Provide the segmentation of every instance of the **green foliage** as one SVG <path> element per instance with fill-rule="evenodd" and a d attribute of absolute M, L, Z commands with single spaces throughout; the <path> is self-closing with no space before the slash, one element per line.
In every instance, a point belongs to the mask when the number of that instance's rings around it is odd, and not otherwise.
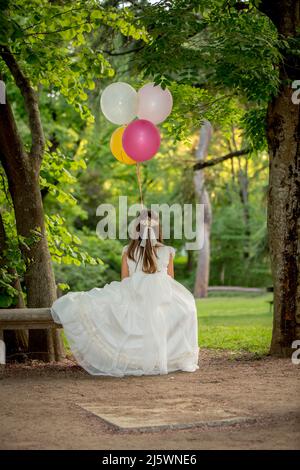
<path fill-rule="evenodd" d="M 65 220 L 60 215 L 56 214 L 54 215 L 46 215 L 46 224 L 48 232 L 48 242 L 49 248 L 52 258 L 56 263 L 71 264 L 78 266 L 82 264 L 92 264 L 90 265 L 102 264 L 102 260 L 99 258 L 94 258 L 87 252 L 81 249 L 82 241 L 78 236 L 69 232 L 65 225 Z"/>
<path fill-rule="evenodd" d="M 89 38 L 102 28 L 109 28 L 130 38 L 147 41 L 148 37 L 144 28 L 140 27 L 133 15 L 127 8 L 102 7 L 97 0 L 87 0 L 65 1 L 64 4 L 46 1 L 30 0 L 24 4 L 24 0 L 19 0 L 12 2 L 7 2 L 6 7 L 0 14 L 0 30 L 4 32 L 0 37 L 0 44 L 8 45 L 17 57 L 20 64 L 35 85 L 40 84 L 54 92 L 59 92 L 80 114 L 82 118 L 93 122 L 93 117 L 86 103 L 89 91 L 95 89 L 95 80 L 105 77 L 110 77 L 114 76 L 114 71 L 102 50 L 94 48 Z M 26 7 L 26 15 L 23 14 Z"/>
<path fill-rule="evenodd" d="M 172 82 L 170 86 L 174 101 L 174 105 L 171 116 L 161 125 L 167 137 L 172 138 L 176 141 L 187 141 L 191 135 L 200 128 L 204 120 L 208 120 L 214 125 L 225 127 L 234 120 L 237 121 L 237 116 L 240 112 L 242 108 L 238 102 L 231 97 L 217 92 L 212 93 L 207 88 L 196 88 L 191 85 Z"/>
<path fill-rule="evenodd" d="M 210 281 L 211 285 L 240 285 L 257 287 L 258 286 L 266 287 L 272 283 L 267 250 L 258 257 L 255 250 L 256 246 L 254 242 L 255 237 L 259 238 L 259 243 L 266 239 L 266 227 L 264 221 L 260 228 L 257 227 L 260 219 L 264 217 L 264 211 L 256 217 L 252 216 L 251 221 L 251 234 L 248 238 L 245 234 L 245 227 L 241 220 L 243 220 L 242 207 L 237 203 L 228 205 L 224 205 L 214 210 L 214 220 L 211 238 L 211 264 Z M 260 230 L 261 227 L 265 227 L 264 231 Z"/>
<path fill-rule="evenodd" d="M 102 240 L 86 229 L 85 231 L 80 233 L 80 238 L 82 242 L 82 246 L 94 259 L 101 258 L 102 264 L 93 265 L 81 264 L 81 266 L 60 264 L 54 263 L 56 278 L 59 283 L 65 283 L 72 291 L 84 291 L 89 290 L 95 287 L 102 287 L 108 282 L 120 279 L 121 257 L 122 246 L 118 240 Z"/>
<path fill-rule="evenodd" d="M 262 151 L 267 149 L 266 134 L 266 107 L 252 107 L 254 108 L 247 110 L 241 120 L 241 124 L 244 130 L 246 138 L 252 147 L 257 151 Z"/>
<path fill-rule="evenodd" d="M 174 259 L 174 271 L 176 280 L 184 285 L 192 293 L 194 289 L 195 277 L 196 260 L 194 259 L 193 265 L 193 269 L 190 271 L 187 270 L 187 256 L 185 255 L 176 254 L 176 255 Z M 193 258 L 195 258 L 195 253 L 193 253 Z"/>
<path fill-rule="evenodd" d="M 9 272 L 9 265 L 4 265 L 0 267 L 0 308 L 7 308 L 14 304 L 15 299 L 17 295 L 17 290 L 13 286 L 15 279 L 15 275 Z"/>
<path fill-rule="evenodd" d="M 196 128 L 203 119 L 221 123 L 220 117 L 230 114 L 228 107 L 229 97 L 236 97 L 240 103 L 247 103 L 247 112 L 239 124 L 245 128 L 245 135 L 254 149 L 260 150 L 265 147 L 264 126 L 267 104 L 279 85 L 278 65 L 281 59 L 281 53 L 286 47 L 295 47 L 279 38 L 275 27 L 267 17 L 259 12 L 254 2 L 247 2 L 239 9 L 240 3 L 217 0 L 185 1 L 179 0 L 173 2 L 161 1 L 144 9 L 142 20 L 144 24 L 151 32 L 152 39 L 143 49 L 136 61 L 136 67 L 147 79 L 152 78 L 157 83 L 166 84 L 171 87 L 175 97 L 175 111 L 165 126 L 176 138 L 181 139 L 186 136 L 185 127 Z M 176 109 L 180 110 L 177 118 Z"/>
<path fill-rule="evenodd" d="M 72 193 L 74 190 L 73 186 L 77 183 L 77 179 L 75 175 L 80 169 L 86 170 L 86 164 L 84 158 L 73 159 L 75 158 L 69 158 L 61 152 L 59 148 L 54 152 L 49 151 L 50 142 L 48 142 L 48 147 L 45 152 L 40 175 L 40 185 L 42 190 L 46 189 L 48 193 L 52 195 L 59 203 L 73 206 L 77 202 Z"/>

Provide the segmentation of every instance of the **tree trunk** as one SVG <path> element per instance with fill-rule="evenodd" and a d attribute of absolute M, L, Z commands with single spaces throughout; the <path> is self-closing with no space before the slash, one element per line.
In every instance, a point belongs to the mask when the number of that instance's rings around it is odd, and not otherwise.
<path fill-rule="evenodd" d="M 210 262 L 210 233 L 212 216 L 211 215 L 211 206 L 209 196 L 205 186 L 204 175 L 203 170 L 196 170 L 194 177 L 195 191 L 198 202 L 204 205 L 204 244 L 198 255 L 196 275 L 194 290 L 194 294 L 196 298 L 206 297 L 208 293 L 209 274 Z M 199 143 L 195 153 L 197 163 L 205 159 L 207 155 L 209 143 L 212 135 L 212 128 L 210 123 L 206 121 L 201 128 L 199 138 Z"/>
<path fill-rule="evenodd" d="M 24 308 L 25 306 L 24 299 L 22 294 L 22 290 L 18 274 L 15 268 L 9 266 L 9 261 L 6 256 L 5 252 L 7 248 L 7 238 L 3 221 L 1 213 L 0 214 L 0 266 L 6 266 L 8 272 L 13 278 L 11 285 L 17 292 L 17 293 L 14 299 L 14 308 Z M 6 352 L 8 357 L 11 355 L 15 355 L 16 359 L 24 358 L 24 353 L 26 353 L 28 348 L 28 330 L 18 330 L 14 331 L 6 330 L 2 333 L 4 333 L 4 339 L 6 346 Z M 0 314 L 1 316 L 1 309 Z"/>
<path fill-rule="evenodd" d="M 300 229 L 300 123 L 299 105 L 292 105 L 291 98 L 293 90 L 289 87 L 282 87 L 280 93 L 269 106 L 268 113 L 268 136 L 270 159 L 269 191 L 268 198 L 268 235 L 274 287 L 274 313 L 273 334 L 270 353 L 275 355 L 286 356 L 292 355 L 292 342 L 296 339 L 300 339 L 300 256 L 299 251 Z"/>
<path fill-rule="evenodd" d="M 274 289 L 274 313 L 273 334 L 270 352 L 274 355 L 283 356 L 290 356 L 292 352 L 292 342 L 296 339 L 300 339 L 300 252 L 299 248 L 300 232 L 300 106 L 292 102 L 293 89 L 290 82 L 299 79 L 300 61 L 299 55 L 292 49 L 283 50 L 284 56 L 280 66 L 280 75 L 281 85 L 277 94 L 269 104 L 267 119 L 267 135 L 269 148 L 270 164 L 268 202 L 268 232 Z M 288 38 L 297 37 L 300 26 L 300 0 L 263 0 L 260 5 L 260 9 L 271 19 L 282 37 Z"/>
<path fill-rule="evenodd" d="M 249 194 L 248 187 L 249 189 L 248 168 L 248 161 L 246 157 L 244 169 L 242 166 L 242 162 L 241 159 L 238 159 L 239 170 L 238 171 L 239 195 L 242 206 L 243 212 L 244 223 L 245 231 L 244 229 L 245 237 L 244 248 L 243 252 L 245 260 L 249 259 L 250 252 L 249 254 L 250 248 L 250 237 L 251 233 L 250 228 L 250 222 L 249 199 Z"/>
<path fill-rule="evenodd" d="M 56 298 L 56 286 L 45 231 L 43 207 L 39 184 L 39 162 L 30 158 L 24 151 L 8 100 L 6 105 L 0 105 L 0 157 L 7 177 L 9 189 L 12 198 L 15 214 L 17 231 L 20 238 L 20 248 L 26 264 L 25 281 L 28 307 L 50 307 Z M 49 361 L 59 359 L 61 355 L 61 347 L 59 333 L 45 330 L 31 330 L 29 337 L 29 351 L 34 353 L 33 357 Z M 26 240 L 23 244 L 22 237 Z"/>

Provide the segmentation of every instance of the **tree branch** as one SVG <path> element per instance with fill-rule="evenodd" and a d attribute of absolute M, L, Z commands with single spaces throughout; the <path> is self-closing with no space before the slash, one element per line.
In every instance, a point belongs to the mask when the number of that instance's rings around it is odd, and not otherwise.
<path fill-rule="evenodd" d="M 114 52 L 107 50 L 106 50 L 101 51 L 111 56 L 120 56 L 129 54 L 133 53 L 138 52 L 144 48 L 145 46 L 143 45 L 137 48 L 125 51 L 115 52 Z"/>
<path fill-rule="evenodd" d="M 47 35 L 56 34 L 60 32 L 64 32 L 73 29 L 74 27 L 78 27 L 87 24 L 89 24 L 89 21 L 85 21 L 85 22 L 78 24 L 70 26 L 56 30 L 52 31 L 48 31 L 34 32 L 23 35 L 26 37 L 32 36 L 36 36 Z"/>
<path fill-rule="evenodd" d="M 220 157 L 206 161 L 197 162 L 193 167 L 193 171 L 201 170 L 207 167 L 210 167 L 223 162 L 224 161 L 250 153 L 250 148 L 246 148 L 238 151 L 234 151 L 221 157 Z"/>
<path fill-rule="evenodd" d="M 0 55 L 6 64 L 12 75 L 18 88 L 19 88 L 24 99 L 26 111 L 27 111 L 29 120 L 29 127 L 31 132 L 32 144 L 29 156 L 40 160 L 42 159 L 45 143 L 38 103 L 38 98 L 36 92 L 32 87 L 29 78 L 25 76 L 14 56 L 8 47 L 3 45 L 0 49 Z"/>

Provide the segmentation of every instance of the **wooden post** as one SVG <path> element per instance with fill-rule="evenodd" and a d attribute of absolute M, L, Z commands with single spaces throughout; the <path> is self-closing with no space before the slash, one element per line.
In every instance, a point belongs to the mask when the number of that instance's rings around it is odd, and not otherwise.
<path fill-rule="evenodd" d="M 0 330 L 0 369 L 1 367 L 1 366 L 5 365 L 6 361 L 6 346 L 5 346 L 3 330 Z"/>

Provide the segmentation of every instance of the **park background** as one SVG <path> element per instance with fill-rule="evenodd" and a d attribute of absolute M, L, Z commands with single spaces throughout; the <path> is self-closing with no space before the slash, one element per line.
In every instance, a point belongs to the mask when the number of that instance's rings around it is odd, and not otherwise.
<path fill-rule="evenodd" d="M 150 80 L 169 88 L 174 98 L 172 115 L 160 127 L 163 138 L 159 154 L 140 169 L 145 203 L 205 203 L 208 208 L 206 228 L 211 247 L 201 254 L 184 250 L 185 240 L 166 240 L 178 250 L 175 262 L 176 278 L 195 294 L 198 299 L 200 347 L 265 354 L 269 351 L 272 329 L 273 295 L 265 291 L 275 284 L 276 335 L 273 339 L 273 353 L 286 354 L 291 350 L 290 339 L 296 339 L 296 318 L 299 314 L 296 288 L 299 271 L 291 256 L 296 253 L 298 204 L 295 190 L 297 177 L 294 171 L 298 154 L 291 151 L 279 183 L 276 173 L 269 183 L 269 159 L 281 144 L 271 144 L 276 129 L 283 134 L 282 142 L 291 137 L 285 128 L 273 123 L 271 104 L 276 96 L 279 103 L 287 89 L 290 95 L 294 69 L 286 65 L 299 60 L 295 18 L 288 6 L 272 10 L 268 2 L 191 1 L 129 2 L 107 1 L 45 2 L 2 1 L 0 71 L 7 93 L 7 106 L 1 105 L 1 171 L 0 188 L 1 216 L 1 267 L 0 296 L 1 308 L 50 306 L 57 292 L 87 290 L 119 279 L 122 244 L 119 240 L 100 240 L 94 232 L 97 224 L 96 207 L 103 203 L 118 204 L 118 196 L 127 195 L 130 203 L 138 202 L 139 195 L 135 169 L 114 159 L 109 148 L 110 136 L 116 127 L 106 121 L 100 110 L 100 94 L 113 81 L 125 81 L 137 89 Z M 8 333 L 7 343 L 11 357 L 17 358 L 19 351 L 29 349 L 30 357 L 36 357 L 50 340 L 40 331 L 31 331 L 28 338 Z M 212 291 L 207 286 L 237 286 L 261 288 L 261 292 Z M 282 246 L 272 246 L 275 278 L 271 276 L 270 241 L 282 236 Z M 282 110 L 283 121 L 296 129 L 297 124 L 286 110 Z M 282 15 L 291 18 L 291 32 L 280 20 Z M 268 239 L 267 218 L 268 202 L 271 219 Z M 289 305 L 291 318 L 285 318 L 284 305 Z M 269 199 L 271 184 L 276 198 Z M 279 260 L 284 274 L 278 275 Z M 289 230 L 289 238 L 285 237 L 284 228 Z M 278 214 L 276 206 L 286 210 Z M 283 294 L 283 285 L 290 286 Z"/>

